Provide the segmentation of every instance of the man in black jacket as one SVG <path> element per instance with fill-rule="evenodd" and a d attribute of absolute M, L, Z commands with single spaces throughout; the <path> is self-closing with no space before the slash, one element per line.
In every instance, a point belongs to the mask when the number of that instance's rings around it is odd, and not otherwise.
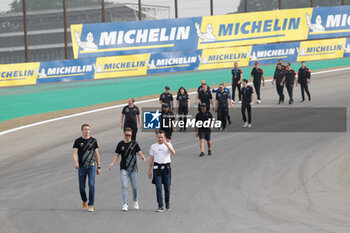
<path fill-rule="evenodd" d="M 285 102 L 284 101 L 284 96 L 283 91 L 284 85 L 283 81 L 285 76 L 285 71 L 281 69 L 281 65 L 280 62 L 277 66 L 277 70 L 276 68 L 272 82 L 273 85 L 275 80 L 276 80 L 276 89 L 279 96 L 279 100 L 278 104 Z"/>
<path fill-rule="evenodd" d="M 310 82 L 311 77 L 311 73 L 309 69 L 305 66 L 305 61 L 302 61 L 301 63 L 301 67 L 298 72 L 298 83 L 299 83 L 301 87 L 301 91 L 302 99 L 301 103 L 305 102 L 305 98 L 304 93 L 305 91 L 308 96 L 309 101 L 311 101 L 311 97 L 308 86 Z"/>

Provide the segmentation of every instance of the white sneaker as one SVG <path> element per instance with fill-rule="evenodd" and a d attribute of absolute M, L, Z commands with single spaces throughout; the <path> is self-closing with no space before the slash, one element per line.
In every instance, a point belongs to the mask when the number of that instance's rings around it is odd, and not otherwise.
<path fill-rule="evenodd" d="M 248 124 L 248 128 L 251 128 L 253 126 L 250 124 Z"/>
<path fill-rule="evenodd" d="M 122 211 L 128 211 L 128 204 L 123 204 Z"/>
<path fill-rule="evenodd" d="M 257 100 L 257 103 L 260 104 L 261 102 L 261 100 Z"/>
<path fill-rule="evenodd" d="M 138 201 L 134 201 L 134 209 L 137 210 L 139 209 L 139 206 Z"/>
<path fill-rule="evenodd" d="M 235 104 L 235 101 L 233 100 L 231 100 L 232 104 Z"/>
<path fill-rule="evenodd" d="M 243 126 L 243 127 L 247 127 L 248 126 L 248 122 L 245 122 Z"/>
<path fill-rule="evenodd" d="M 239 101 L 239 105 L 240 104 L 243 102 Z"/>

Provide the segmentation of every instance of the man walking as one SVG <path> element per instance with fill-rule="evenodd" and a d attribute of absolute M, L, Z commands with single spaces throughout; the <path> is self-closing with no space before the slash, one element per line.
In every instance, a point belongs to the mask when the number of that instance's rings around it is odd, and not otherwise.
<path fill-rule="evenodd" d="M 79 185 L 79 189 L 82 201 L 82 208 L 84 209 L 88 208 L 89 213 L 94 211 L 93 204 L 94 206 L 95 186 L 95 172 L 98 176 L 101 172 L 100 159 L 98 148 L 98 144 L 96 139 L 90 136 L 90 125 L 84 123 L 81 127 L 82 136 L 75 140 L 73 147 L 73 159 L 76 169 L 78 169 Z M 85 189 L 87 176 L 88 176 L 89 194 L 89 201 L 87 204 L 87 198 Z M 97 164 L 97 169 L 95 168 Z"/>
<path fill-rule="evenodd" d="M 260 104 L 261 102 L 260 93 L 261 81 L 263 82 L 263 86 L 265 85 L 263 73 L 263 71 L 260 67 L 259 69 L 259 63 L 257 62 L 255 62 L 255 66 L 252 70 L 250 79 L 252 79 L 253 76 L 253 82 L 255 90 L 257 94 L 257 103 Z"/>
<path fill-rule="evenodd" d="M 215 108 L 213 100 L 212 94 L 207 84 L 203 84 L 202 90 L 199 93 L 199 106 L 203 103 L 205 103 L 207 107 L 206 108 L 207 111 L 210 111 L 210 106 L 211 104 L 214 112 L 215 110 Z M 199 110 L 200 112 L 200 107 Z"/>
<path fill-rule="evenodd" d="M 140 127 L 141 125 L 141 119 L 140 112 L 138 107 L 134 105 L 135 100 L 134 98 L 130 98 L 128 101 L 128 105 L 123 108 L 121 116 L 121 129 L 130 128 L 132 129 L 132 140 L 136 141 L 136 135 L 138 130 L 137 126 L 137 122 L 138 122 Z"/>
<path fill-rule="evenodd" d="M 170 88 L 171 87 L 167 86 L 165 88 L 165 92 L 160 95 L 159 101 L 161 105 L 161 106 L 165 104 L 167 104 L 172 112 L 173 108 L 174 109 L 173 97 L 171 93 L 169 92 Z"/>
<path fill-rule="evenodd" d="M 231 103 L 232 99 L 230 89 L 226 87 L 226 84 L 224 80 L 222 83 L 222 84 L 224 88 L 224 91 L 228 93 L 230 101 Z M 220 92 L 220 85 L 219 88 L 215 89 L 214 85 L 216 84 L 213 81 L 212 86 L 212 91 L 213 93 L 217 93 Z M 230 113 L 231 112 L 227 111 L 227 119 L 229 123 L 230 124 L 231 124 Z M 240 96 L 240 92 L 239 95 Z M 240 98 L 242 97 L 238 97 Z"/>
<path fill-rule="evenodd" d="M 298 83 L 299 83 L 301 87 L 301 91 L 302 99 L 301 103 L 304 103 L 305 99 L 304 93 L 305 91 L 308 96 L 308 100 L 311 101 L 311 94 L 310 94 L 308 86 L 310 82 L 311 77 L 311 73 L 309 69 L 305 66 L 305 61 L 302 61 L 301 63 L 301 67 L 298 72 Z"/>
<path fill-rule="evenodd" d="M 289 104 L 293 104 L 293 94 L 294 80 L 297 86 L 298 85 L 296 77 L 296 72 L 292 69 L 291 68 L 291 63 L 287 63 L 285 75 L 283 82 L 284 82 L 288 92 L 289 98 Z"/>
<path fill-rule="evenodd" d="M 242 98 L 242 102 L 241 109 L 242 116 L 244 123 L 243 127 L 247 127 L 251 128 L 252 114 L 251 115 L 252 107 L 251 107 L 254 103 L 254 92 L 252 87 L 248 86 L 248 80 L 244 79 L 243 80 L 243 87 L 241 91 Z M 248 114 L 248 120 L 247 122 L 246 112 L 245 114 L 246 110 Z"/>
<path fill-rule="evenodd" d="M 153 180 L 156 187 L 156 191 L 158 207 L 157 212 L 164 212 L 163 201 L 162 188 L 162 184 L 164 185 L 165 197 L 165 204 L 166 210 L 170 210 L 170 196 L 171 174 L 171 154 L 175 156 L 175 151 L 171 143 L 166 140 L 164 131 L 160 130 L 157 133 L 157 138 L 158 142 L 151 145 L 149 154 L 150 154 L 149 166 L 148 177 L 152 180 L 152 169 L 153 171 Z"/>
<path fill-rule="evenodd" d="M 212 120 L 212 114 L 208 111 L 206 111 L 206 104 L 204 103 L 202 103 L 200 107 L 201 109 L 201 111 L 196 115 L 196 119 L 195 136 L 200 138 L 200 148 L 201 152 L 199 156 L 202 157 L 204 156 L 204 140 L 208 141 L 207 142 L 208 152 L 209 157 L 212 153 L 211 152 L 212 141 L 211 143 L 211 133 L 212 129 L 209 126 L 207 127 L 204 126 L 204 122 L 209 121 L 207 120 Z M 197 122 L 201 122 L 202 127 L 197 128 Z"/>
<path fill-rule="evenodd" d="M 236 61 L 234 64 L 234 67 L 231 72 L 232 74 L 232 100 L 234 104 L 235 102 L 235 93 L 236 89 L 238 90 L 239 102 L 240 104 L 241 102 L 241 94 L 240 96 L 241 91 L 241 87 L 242 77 L 243 79 L 242 71 L 239 67 L 238 69 L 238 64 Z"/>
<path fill-rule="evenodd" d="M 109 166 L 109 170 L 111 170 L 118 159 L 119 155 L 121 155 L 120 170 L 120 176 L 122 187 L 122 194 L 123 202 L 122 211 L 128 211 L 128 177 L 131 183 L 133 193 L 134 209 L 138 210 L 139 208 L 138 198 L 137 191 L 137 174 L 138 170 L 137 163 L 136 153 L 141 157 L 142 161 L 146 161 L 145 157 L 140 148 L 138 143 L 131 138 L 133 133 L 131 128 L 124 128 L 124 140 L 120 141 L 117 145 L 115 151 L 115 155 L 112 162 Z"/>
<path fill-rule="evenodd" d="M 283 80 L 285 79 L 285 71 L 281 69 L 281 65 L 282 64 L 278 63 L 277 68 L 275 71 L 272 82 L 272 86 L 273 85 L 275 80 L 276 80 L 276 89 L 279 96 L 279 100 L 278 104 L 280 104 L 284 102 L 284 96 L 283 92 L 284 86 Z"/>
<path fill-rule="evenodd" d="M 225 130 L 226 128 L 226 120 L 230 106 L 231 103 L 230 102 L 229 94 L 224 90 L 224 85 L 222 84 L 221 83 L 219 88 L 220 90 L 216 95 L 216 102 L 217 110 L 216 108 L 218 120 L 221 120 L 222 124 L 222 130 Z"/>

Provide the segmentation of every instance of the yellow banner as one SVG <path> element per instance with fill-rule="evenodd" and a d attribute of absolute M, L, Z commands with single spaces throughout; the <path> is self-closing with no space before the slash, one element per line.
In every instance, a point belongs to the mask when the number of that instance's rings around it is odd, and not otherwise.
<path fill-rule="evenodd" d="M 300 47 L 298 51 L 298 54 L 297 61 L 305 61 L 318 60 L 327 59 L 342 58 L 344 54 L 344 46 L 346 42 L 346 38 L 340 38 L 338 39 L 317 40 L 313 41 L 304 41 L 300 42 Z"/>
<path fill-rule="evenodd" d="M 31 85 L 36 84 L 38 69 L 39 71 L 40 63 L 38 62 L 36 63 L 30 63 L 12 64 L 0 65 L 0 87 L 12 86 L 23 85 Z"/>
<path fill-rule="evenodd" d="M 200 58 L 199 70 L 214 69 L 228 68 L 232 68 L 234 63 L 234 62 L 238 62 L 239 66 L 248 66 L 249 62 L 249 55 L 251 52 L 252 46 L 244 46 L 240 47 L 230 47 L 226 48 L 208 49 L 203 49 L 201 59 Z"/>
<path fill-rule="evenodd" d="M 137 55 L 128 55 L 124 56 L 106 57 L 101 57 L 97 58 L 96 64 L 95 75 L 95 79 L 113 78 L 131 76 L 146 75 L 148 67 L 148 62 L 150 58 L 150 54 L 141 54 Z"/>
<path fill-rule="evenodd" d="M 198 49 L 207 48 L 213 48 L 235 46 L 251 44 L 258 44 L 307 39 L 309 29 L 307 25 L 306 13 L 311 16 L 313 9 L 311 8 L 302 8 L 304 9 L 299 9 L 272 11 L 246 13 L 217 16 L 209 16 L 203 17 L 201 27 L 196 24 L 196 31 L 199 38 L 198 41 Z"/>
<path fill-rule="evenodd" d="M 79 24 L 75 25 L 71 25 L 71 33 L 72 43 L 74 59 L 77 59 L 78 57 L 79 49 L 79 45 L 83 46 L 83 43 L 85 43 L 80 40 L 82 29 L 83 25 L 82 24 Z"/>

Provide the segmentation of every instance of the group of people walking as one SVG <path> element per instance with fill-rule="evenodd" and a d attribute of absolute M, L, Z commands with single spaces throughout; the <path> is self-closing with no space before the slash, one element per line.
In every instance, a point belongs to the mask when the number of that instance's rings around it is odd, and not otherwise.
<path fill-rule="evenodd" d="M 244 79 L 242 71 L 236 61 L 231 72 L 232 78 L 232 97 L 230 90 L 223 81 L 216 90 L 213 82 L 211 89 L 203 79 L 197 90 L 194 104 L 198 106 L 198 112 L 195 117 L 196 121 L 203 123 L 214 118 L 210 111 L 217 112 L 217 119 L 222 122 L 220 130 L 225 130 L 227 123 L 231 124 L 230 109 L 236 102 L 236 90 L 241 110 L 242 118 L 244 123 L 243 127 L 252 127 L 252 108 L 255 98 L 255 91 L 257 96 L 256 104 L 261 104 L 260 87 L 265 85 L 264 73 L 257 61 L 251 72 L 250 79 Z M 125 137 L 116 146 L 114 157 L 108 168 L 112 170 L 119 157 L 121 157 L 120 166 L 120 176 L 122 187 L 122 211 L 128 211 L 129 207 L 128 192 L 128 180 L 130 180 L 133 196 L 133 209 L 139 209 L 137 186 L 137 155 L 145 162 L 146 158 L 136 140 L 138 125 L 142 127 L 139 107 L 134 105 L 134 98 L 130 98 L 127 105 L 123 108 L 120 121 L 120 125 Z M 95 182 L 95 175 L 101 174 L 101 165 L 97 140 L 90 136 L 90 125 L 84 123 L 81 127 L 81 136 L 73 143 L 73 161 L 78 172 L 79 182 L 79 189 L 82 201 L 82 208 L 94 212 Z M 171 143 L 172 134 L 175 129 L 171 123 L 169 127 L 165 127 L 161 124 L 161 129 L 156 132 L 157 142 L 151 145 L 149 152 L 150 157 L 149 162 L 148 176 L 156 187 L 156 197 L 158 205 L 157 212 L 163 212 L 165 202 L 165 209 L 170 210 L 171 162 L 171 156 L 175 154 L 175 150 Z M 283 65 L 283 60 L 279 60 L 272 81 L 276 88 L 279 98 L 278 104 L 284 103 L 285 99 L 283 92 L 285 86 L 289 96 L 289 104 L 293 104 L 293 91 L 294 83 L 301 86 L 302 102 L 306 101 L 304 91 L 311 102 L 311 97 L 308 87 L 311 76 L 310 70 L 305 65 L 305 61 L 301 62 L 301 67 L 298 72 L 298 79 L 290 63 Z M 170 92 L 170 87 L 166 86 L 164 91 L 158 99 L 161 106 L 161 123 L 166 118 L 166 121 L 176 121 L 173 112 L 176 108 L 179 115 L 179 119 L 185 122 L 179 131 L 186 131 L 186 123 L 191 103 L 188 92 L 184 87 L 180 87 L 177 93 L 175 106 L 173 96 Z M 195 135 L 200 141 L 200 157 L 204 156 L 205 141 L 207 142 L 208 156 L 212 155 L 211 133 L 213 129 L 210 125 L 199 127 L 195 126 Z M 87 197 L 85 189 L 86 183 L 88 177 L 89 199 Z M 252 79 L 254 88 L 248 84 Z M 212 96 L 214 92 L 216 96 L 215 103 Z M 164 202 L 162 193 L 163 187 L 165 195 Z"/>

